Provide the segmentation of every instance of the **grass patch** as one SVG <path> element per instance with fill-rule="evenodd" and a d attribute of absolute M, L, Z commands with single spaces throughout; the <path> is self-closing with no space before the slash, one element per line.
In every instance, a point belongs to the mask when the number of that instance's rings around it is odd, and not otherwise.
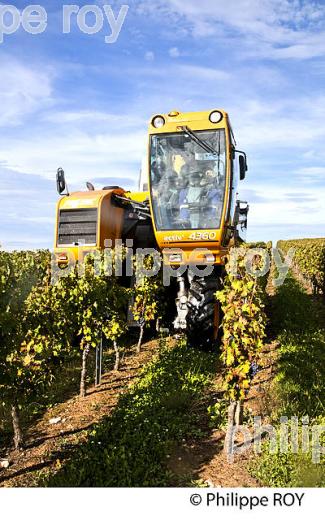
<path fill-rule="evenodd" d="M 181 342 L 173 349 L 161 345 L 159 355 L 142 370 L 139 381 L 125 394 L 121 397 L 113 414 L 99 425 L 91 432 L 87 443 L 78 450 L 62 469 L 42 484 L 53 487 L 137 487 L 168 486 L 171 476 L 166 465 L 167 457 L 175 444 L 188 435 L 198 434 L 195 407 L 202 397 L 204 388 L 209 384 L 211 377 L 215 372 L 218 357 L 214 354 L 209 354 L 189 349 Z"/>
<path fill-rule="evenodd" d="M 292 453 L 290 447 L 287 453 L 281 453 L 279 449 L 276 454 L 270 454 L 270 443 L 268 440 L 263 443 L 261 455 L 252 462 L 249 469 L 253 476 L 259 480 L 262 485 L 270 487 L 325 487 L 325 459 L 323 456 L 318 464 L 313 462 L 313 452 L 315 455 L 316 447 L 310 435 L 310 447 L 307 453 L 303 453 L 300 448 L 299 453 Z M 325 429 L 325 417 L 319 416 L 312 421 L 311 425 L 323 425 Z M 321 434 L 321 444 L 325 447 L 325 434 Z M 302 437 L 301 427 L 299 428 L 299 441 Z M 278 431 L 278 446 L 280 440 Z"/>
<path fill-rule="evenodd" d="M 281 416 L 287 416 L 290 421 L 291 416 L 296 416 L 300 419 L 305 416 L 309 417 L 311 425 L 319 424 L 324 425 L 325 407 L 325 348 L 324 309 L 321 302 L 308 295 L 295 279 L 288 277 L 283 286 L 279 288 L 273 300 L 271 317 L 272 323 L 272 330 L 280 344 L 278 371 L 272 387 L 273 400 L 276 405 L 273 416 L 278 422 Z M 312 464 L 312 445 L 308 453 L 279 453 L 273 455 L 269 453 L 270 444 L 266 440 L 261 456 L 255 460 L 251 468 L 251 474 L 260 480 L 263 485 L 274 487 L 299 486 L 323 486 L 325 482 L 325 469 L 324 460 L 319 464 Z"/>

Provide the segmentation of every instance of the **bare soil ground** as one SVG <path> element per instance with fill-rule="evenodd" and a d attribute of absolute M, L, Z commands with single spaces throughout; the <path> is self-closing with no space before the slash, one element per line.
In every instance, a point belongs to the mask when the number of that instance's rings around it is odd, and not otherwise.
<path fill-rule="evenodd" d="M 86 398 L 82 399 L 76 396 L 50 409 L 43 416 L 35 425 L 28 430 L 25 441 L 25 451 L 19 451 L 8 450 L 0 456 L 10 461 L 9 469 L 0 469 L 0 487 L 33 487 L 37 485 L 40 478 L 53 470 L 60 468 L 73 449 L 86 441 L 89 431 L 113 410 L 121 394 L 137 379 L 139 371 L 145 363 L 149 362 L 157 351 L 157 341 L 151 341 L 143 345 L 141 353 L 136 355 L 133 348 L 124 360 L 121 370 L 107 373 L 103 377 L 101 386 L 97 387 L 92 386 L 88 389 Z M 61 418 L 57 424 L 50 424 L 50 419 Z"/>

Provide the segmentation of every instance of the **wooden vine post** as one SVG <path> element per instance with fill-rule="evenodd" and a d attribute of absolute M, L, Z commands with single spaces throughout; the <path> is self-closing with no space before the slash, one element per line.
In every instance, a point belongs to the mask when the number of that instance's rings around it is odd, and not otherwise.
<path fill-rule="evenodd" d="M 144 260 L 142 259 L 141 265 L 136 265 L 137 281 L 134 291 L 134 303 L 132 309 L 134 320 L 138 322 L 140 329 L 137 347 L 136 350 L 140 354 L 145 327 L 150 325 L 151 322 L 158 318 L 159 310 L 159 297 L 162 284 L 160 276 L 161 275 L 149 276 L 141 272 L 141 268 L 148 272 L 153 266 L 153 257 L 147 256 Z"/>

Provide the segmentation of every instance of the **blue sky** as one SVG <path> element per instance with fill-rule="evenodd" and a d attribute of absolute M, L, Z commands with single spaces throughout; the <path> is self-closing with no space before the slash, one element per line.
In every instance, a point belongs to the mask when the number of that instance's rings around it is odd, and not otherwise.
<path fill-rule="evenodd" d="M 0 242 L 5 249 L 52 247 L 56 194 L 55 173 L 58 166 L 64 166 L 71 189 L 83 188 L 85 180 L 92 180 L 99 188 L 112 182 L 131 188 L 136 188 L 142 158 L 145 150 L 147 124 L 152 114 L 178 109 L 182 111 L 223 108 L 229 112 L 239 147 L 247 151 L 250 171 L 239 195 L 250 203 L 248 239 L 252 240 L 325 236 L 325 2 L 273 0 L 146 0 L 128 0 L 129 10 L 116 44 L 106 44 L 105 37 L 111 33 L 106 19 L 102 31 L 95 35 L 82 34 L 72 17 L 72 34 L 62 34 L 62 7 L 66 2 L 38 1 L 48 12 L 48 26 L 44 34 L 30 35 L 22 29 L 6 37 L 0 47 L 0 209 Z M 123 2 L 106 0 L 96 5 L 111 4 L 116 17 Z M 10 3 L 21 10 L 32 2 L 17 1 Z M 81 7 L 90 3 L 74 0 Z"/>

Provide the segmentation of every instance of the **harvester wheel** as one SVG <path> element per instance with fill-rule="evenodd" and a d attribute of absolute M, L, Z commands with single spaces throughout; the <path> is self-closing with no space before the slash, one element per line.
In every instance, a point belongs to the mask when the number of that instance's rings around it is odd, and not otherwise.
<path fill-rule="evenodd" d="M 215 293 L 220 287 L 219 278 L 215 277 L 194 278 L 190 285 L 188 299 L 187 332 L 188 341 L 189 345 L 200 349 L 209 350 L 217 344 L 220 338 L 220 305 L 216 300 Z"/>

